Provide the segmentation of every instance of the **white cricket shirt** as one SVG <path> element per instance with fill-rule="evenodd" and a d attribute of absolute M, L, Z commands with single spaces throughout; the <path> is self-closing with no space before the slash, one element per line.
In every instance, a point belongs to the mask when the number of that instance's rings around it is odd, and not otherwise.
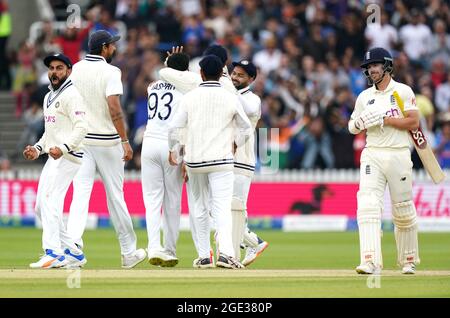
<path fill-rule="evenodd" d="M 148 100 L 147 104 L 148 108 L 148 120 L 144 137 L 153 137 L 168 140 L 168 131 L 170 122 L 172 121 L 177 110 L 181 99 L 183 95 L 180 91 L 175 88 L 175 86 L 167 82 L 160 80 L 148 87 Z"/>
<path fill-rule="evenodd" d="M 78 163 L 83 156 L 82 147 L 82 142 L 86 135 L 88 126 L 86 118 L 86 108 L 83 99 L 69 77 L 61 86 L 58 90 L 54 91 L 51 85 L 49 85 L 50 92 L 46 94 L 43 105 L 45 126 L 44 134 L 34 146 L 41 153 L 48 153 L 50 148 L 55 147 L 60 148 L 65 158 Z"/>
<path fill-rule="evenodd" d="M 392 78 L 388 86 L 384 91 L 380 91 L 375 88 L 375 85 L 363 91 L 358 97 L 356 101 L 355 108 L 351 116 L 351 120 L 356 120 L 363 111 L 368 108 L 377 108 L 382 110 L 389 117 L 399 118 L 403 117 L 392 92 L 397 91 L 404 103 L 404 111 L 417 110 L 415 96 L 411 88 L 404 84 L 394 81 Z M 382 131 L 379 125 L 367 129 L 366 147 L 395 148 L 402 148 L 409 147 L 409 133 L 405 130 L 400 130 L 391 126 L 384 126 Z"/>
<path fill-rule="evenodd" d="M 174 133 L 177 129 L 186 128 L 185 153 L 184 160 L 188 169 L 192 172 L 206 172 L 228 170 L 233 170 L 234 162 L 232 146 L 234 140 L 239 147 L 244 144 L 252 132 L 251 124 L 244 112 L 236 94 L 232 94 L 222 87 L 220 83 L 215 81 L 204 81 L 199 87 L 184 95 L 179 107 L 179 111 L 170 126 L 169 133 L 169 145 L 172 150 L 178 140 L 174 139 Z M 235 126 L 238 130 L 239 135 L 235 136 Z"/>
<path fill-rule="evenodd" d="M 84 59 L 73 65 L 71 77 L 74 84 L 82 96 L 86 104 L 87 110 L 88 133 L 83 143 L 89 145 L 109 146 L 119 144 L 120 138 L 114 125 L 111 118 L 107 101 L 108 96 L 124 94 L 121 79 L 121 73 L 120 69 L 107 63 L 105 59 L 101 56 L 88 54 Z"/>
<path fill-rule="evenodd" d="M 244 111 L 248 118 L 252 126 L 252 134 L 250 134 L 249 138 L 244 145 L 238 147 L 235 154 L 234 171 L 236 173 L 243 174 L 251 177 L 255 170 L 255 138 L 254 134 L 257 123 L 261 116 L 261 99 L 257 95 L 250 91 L 250 87 L 246 87 L 238 91 L 238 98 L 243 107 Z"/>

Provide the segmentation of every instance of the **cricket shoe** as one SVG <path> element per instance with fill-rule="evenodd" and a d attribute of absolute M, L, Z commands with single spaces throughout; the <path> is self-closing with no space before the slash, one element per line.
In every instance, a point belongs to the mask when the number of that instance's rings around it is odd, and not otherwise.
<path fill-rule="evenodd" d="M 230 269 L 240 269 L 245 268 L 245 266 L 233 257 L 229 256 L 226 255 L 221 253 L 216 263 L 216 266 L 219 267 Z"/>
<path fill-rule="evenodd" d="M 215 267 L 213 261 L 212 262 L 211 258 L 198 258 L 193 261 L 193 267 L 195 268 L 199 268 L 203 269 L 207 268 L 211 268 Z"/>
<path fill-rule="evenodd" d="M 177 265 L 178 263 L 178 258 L 172 255 L 168 252 L 157 250 L 153 250 L 155 251 L 150 251 L 148 254 L 148 259 L 150 264 L 157 266 L 168 267 L 173 267 Z"/>
<path fill-rule="evenodd" d="M 358 274 L 372 274 L 377 275 L 381 274 L 381 268 L 376 266 L 371 262 L 366 262 L 356 267 L 356 269 L 355 269 Z"/>
<path fill-rule="evenodd" d="M 247 247 L 246 254 L 246 255 L 242 263 L 244 266 L 248 266 L 253 262 L 254 262 L 257 257 L 268 247 L 269 243 L 264 241 L 260 243 L 255 247 Z"/>
<path fill-rule="evenodd" d="M 130 255 L 128 256 L 122 255 L 122 268 L 126 269 L 130 269 L 134 267 L 138 264 L 145 260 L 146 256 L 147 258 L 147 252 L 143 249 L 138 249 Z"/>
<path fill-rule="evenodd" d="M 87 262 L 87 260 L 81 250 L 77 251 L 69 250 L 71 249 L 67 248 L 64 251 L 65 257 L 67 261 L 65 268 L 80 268 L 84 266 Z"/>
<path fill-rule="evenodd" d="M 404 274 L 415 274 L 415 264 L 413 263 L 406 263 L 403 267 L 401 273 Z"/>
<path fill-rule="evenodd" d="M 67 263 L 67 261 L 64 255 L 58 255 L 54 253 L 52 249 L 46 249 L 44 255 L 37 262 L 29 264 L 30 268 L 38 269 L 39 268 L 43 269 L 58 268 L 64 267 Z"/>

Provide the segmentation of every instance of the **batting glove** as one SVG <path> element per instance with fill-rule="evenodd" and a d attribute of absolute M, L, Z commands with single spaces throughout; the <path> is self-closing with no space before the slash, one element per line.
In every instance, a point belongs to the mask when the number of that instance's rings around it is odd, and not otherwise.
<path fill-rule="evenodd" d="M 372 110 L 373 109 L 367 109 L 361 113 L 360 117 L 356 120 L 355 124 L 360 130 L 367 129 L 374 126 L 379 126 L 383 128 L 385 113 L 381 111 L 376 109 Z"/>

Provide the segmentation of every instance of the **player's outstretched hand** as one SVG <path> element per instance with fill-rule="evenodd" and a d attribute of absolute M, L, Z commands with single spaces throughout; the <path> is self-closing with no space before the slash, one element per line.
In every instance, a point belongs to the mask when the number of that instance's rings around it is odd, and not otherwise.
<path fill-rule="evenodd" d="M 56 160 L 60 158 L 63 154 L 60 148 L 58 147 L 53 147 L 49 149 L 49 154 L 52 158 Z"/>
<path fill-rule="evenodd" d="M 129 143 L 127 141 L 126 143 L 122 143 L 123 149 L 124 150 L 123 161 L 128 161 L 132 159 L 133 157 L 133 151 Z"/>
<path fill-rule="evenodd" d="M 35 147 L 31 146 L 32 145 L 27 145 L 24 150 L 23 153 L 24 158 L 28 160 L 34 160 L 38 158 L 39 156 L 39 154 Z"/>
<path fill-rule="evenodd" d="M 172 47 L 172 52 L 167 51 L 166 54 L 167 52 L 167 57 L 171 56 L 173 54 L 178 53 L 182 53 L 183 49 L 183 46 L 177 46 L 175 47 L 176 46 Z"/>

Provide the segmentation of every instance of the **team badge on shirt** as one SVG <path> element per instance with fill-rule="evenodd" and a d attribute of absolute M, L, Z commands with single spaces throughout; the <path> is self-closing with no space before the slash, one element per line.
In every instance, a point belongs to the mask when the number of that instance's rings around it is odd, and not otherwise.
<path fill-rule="evenodd" d="M 390 95 L 390 101 L 391 105 L 395 105 L 396 104 L 395 101 L 394 95 Z"/>
<path fill-rule="evenodd" d="M 55 104 L 55 108 L 59 108 L 60 104 L 60 102 L 58 102 Z"/>
<path fill-rule="evenodd" d="M 368 101 L 367 105 L 371 105 L 374 104 L 375 100 L 376 99 L 372 99 Z"/>

